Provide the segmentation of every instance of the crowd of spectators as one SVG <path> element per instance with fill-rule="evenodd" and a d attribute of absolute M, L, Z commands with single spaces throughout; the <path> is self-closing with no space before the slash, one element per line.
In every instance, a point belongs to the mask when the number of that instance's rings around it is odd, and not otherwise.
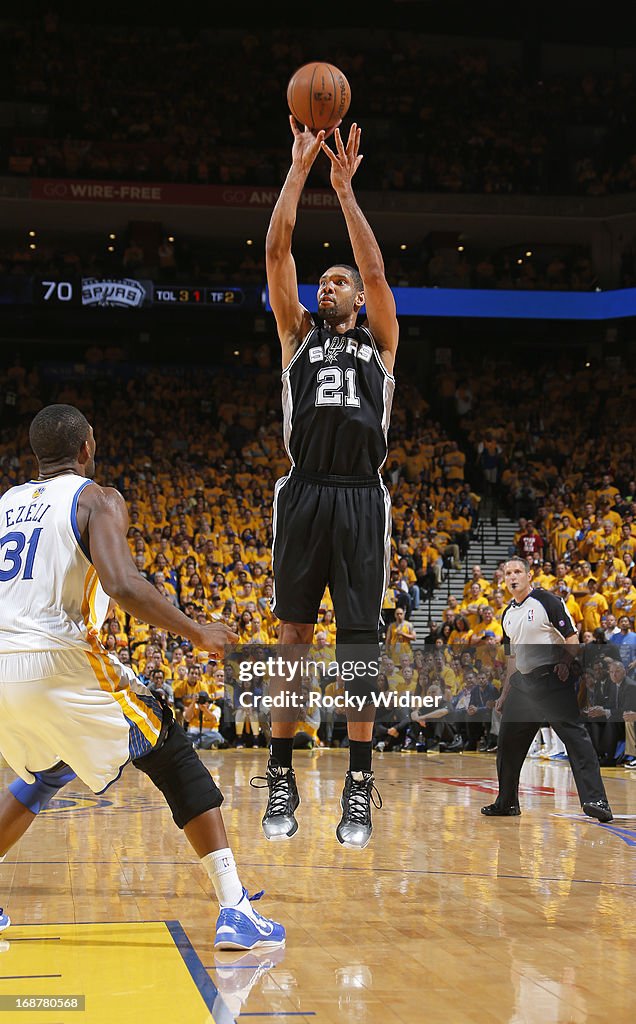
<path fill-rule="evenodd" d="M 141 244 L 131 233 L 122 238 L 88 236 L 62 240 L 36 234 L 16 246 L 12 238 L 0 239 L 0 276 L 40 275 L 52 280 L 67 279 L 69 275 L 116 277 L 121 276 L 190 285 L 265 286 L 264 248 L 253 243 L 221 246 L 216 242 L 165 234 L 150 246 Z M 491 250 L 459 244 L 451 247 L 436 247 L 426 242 L 410 251 L 386 248 L 386 273 L 391 287 L 468 288 L 532 291 L 540 290 L 589 291 L 598 287 L 598 277 L 588 250 L 584 247 L 571 245 Z M 296 247 L 295 258 L 301 282 L 318 282 L 323 267 L 316 264 L 316 248 Z M 626 278 L 627 266 L 621 280 Z"/>
<path fill-rule="evenodd" d="M 636 496 L 636 467 L 629 410 L 636 399 L 636 374 L 619 355 L 602 360 L 577 356 L 575 363 L 565 350 L 521 366 L 503 358 L 495 363 L 489 359 L 465 373 L 446 368 L 438 375 L 439 389 L 461 436 L 463 449 L 483 458 L 480 452 L 485 443 L 493 453 L 499 502 L 515 520 L 520 516 L 533 519 L 540 530 L 547 516 L 561 503 L 581 518 L 586 502 L 607 499 L 621 508 Z"/>
<path fill-rule="evenodd" d="M 589 721 L 601 758 L 615 763 L 622 722 L 615 719 L 618 673 L 607 658 L 620 662 L 629 685 L 636 669 L 636 542 L 634 458 L 608 376 L 597 370 L 594 388 L 586 388 L 586 373 L 538 366 L 524 372 L 503 363 L 484 368 L 478 359 L 460 375 L 447 366 L 430 379 L 428 391 L 399 374 L 383 479 L 393 499 L 390 577 L 384 598 L 379 688 L 393 694 L 394 705 L 378 718 L 375 738 L 381 749 L 495 750 L 496 722 L 493 712 L 504 670 L 501 617 L 509 599 L 503 572 L 504 557 L 517 552 L 531 561 L 536 582 L 562 596 L 585 644 L 603 654 L 587 663 L 580 689 L 582 707 L 595 709 Z M 271 506 L 274 481 L 290 467 L 282 442 L 279 378 L 269 346 L 246 346 L 238 364 L 209 366 L 134 364 L 124 351 L 93 348 L 84 352 L 85 375 L 70 367 L 49 377 L 19 359 L 0 370 L 0 489 L 32 476 L 36 469 L 28 442 L 27 423 L 44 402 L 57 401 L 78 405 L 94 425 L 98 444 L 98 480 L 119 487 L 129 504 L 129 549 L 138 568 L 164 596 L 191 616 L 222 619 L 237 629 L 241 649 L 266 650 L 278 640 L 278 622 L 271 610 Z M 101 639 L 170 702 L 195 743 L 204 747 L 268 743 L 268 715 L 243 707 L 233 659 L 222 664 L 182 639 L 142 623 L 113 606 Z M 412 619 L 422 600 L 442 586 L 446 573 L 465 572 L 470 543 L 483 515 L 492 513 L 493 492 L 487 489 L 491 461 L 497 466 L 494 487 L 517 513 L 518 527 L 513 544 L 489 578 L 474 564 L 461 599 L 451 595 L 441 620 L 420 636 Z M 328 745 L 346 742 L 343 718 L 309 709 L 298 728 L 299 743 Z M 336 623 L 329 589 L 325 590 L 310 657 L 335 663 Z M 436 708 L 416 714 L 397 705 L 399 695 L 438 698 Z M 305 685 L 335 695 L 341 682 L 329 677 L 305 679 Z M 585 411 L 602 394 L 602 410 Z M 623 373 L 624 395 L 635 384 Z M 493 406 L 495 388 L 507 398 Z"/>
<path fill-rule="evenodd" d="M 54 177 L 150 180 L 169 182 L 280 185 L 287 169 L 289 148 L 285 89 L 293 70 L 316 56 L 310 35 L 290 28 L 255 31 L 214 29 L 85 25 L 49 15 L 43 20 L 4 23 L 5 86 L 3 100 L 17 104 L 15 121 L 2 131 L 2 161 L 6 174 Z M 331 61 L 348 73 L 354 99 L 351 112 L 375 142 L 365 150 L 363 180 L 365 189 L 454 193 L 603 195 L 636 189 L 636 155 L 629 129 L 636 97 L 636 81 L 631 70 L 547 73 L 494 59 L 485 47 L 457 44 L 435 53 L 418 32 L 358 32 L 354 39 L 330 38 L 324 33 Z M 327 183 L 329 166 L 324 160 L 311 171 L 316 184 Z"/>
<path fill-rule="evenodd" d="M 480 366 L 474 361 L 459 373 L 445 366 L 435 381 L 443 421 L 454 421 L 462 449 L 477 463 L 483 515 L 502 510 L 518 522 L 508 555 L 517 554 L 529 560 L 536 584 L 562 597 L 585 646 L 594 645 L 596 656 L 587 663 L 579 688 L 581 708 L 591 710 L 590 730 L 604 765 L 615 765 L 621 723 L 614 720 L 621 683 L 636 680 L 636 468 L 629 416 L 625 414 L 636 398 L 636 378 L 627 366 L 610 362 L 573 366 L 566 357 L 522 367 L 503 360 Z M 430 635 L 449 646 L 482 644 L 488 634 L 501 638 L 500 618 L 511 596 L 504 585 L 503 561 L 488 580 L 475 565 L 461 600 L 451 595 L 442 621 Z M 636 711 L 636 701 L 620 713 Z M 632 738 L 628 764 L 636 752 Z"/>

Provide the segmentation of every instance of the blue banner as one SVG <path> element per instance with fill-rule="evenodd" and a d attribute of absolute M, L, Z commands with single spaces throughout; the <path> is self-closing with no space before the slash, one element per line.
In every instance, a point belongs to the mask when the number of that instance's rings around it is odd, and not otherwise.
<path fill-rule="evenodd" d="M 606 320 L 636 316 L 636 288 L 594 292 L 537 291 L 527 292 L 499 290 L 424 288 L 397 287 L 392 289 L 396 300 L 398 315 L 426 317 L 513 318 L 559 320 Z M 317 302 L 317 285 L 299 285 L 300 302 L 310 310 L 315 310 Z M 267 290 L 265 296 L 266 311 L 272 311 Z"/>

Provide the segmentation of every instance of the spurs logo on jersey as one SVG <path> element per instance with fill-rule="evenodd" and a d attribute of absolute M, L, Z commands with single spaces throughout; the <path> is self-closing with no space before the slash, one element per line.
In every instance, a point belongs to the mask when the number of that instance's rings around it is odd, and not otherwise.
<path fill-rule="evenodd" d="M 347 354 L 351 354 L 365 362 L 369 362 L 373 356 L 374 348 L 368 344 L 361 344 L 353 338 L 346 335 L 336 339 L 328 338 L 323 347 L 315 346 L 308 349 L 308 358 L 311 363 L 326 361 L 331 362 L 335 361 L 341 352 L 346 351 Z"/>
<path fill-rule="evenodd" d="M 328 363 L 333 363 L 337 361 L 339 354 L 345 350 L 346 342 L 342 336 L 331 337 L 326 343 L 325 348 L 325 358 Z"/>
<path fill-rule="evenodd" d="M 63 474 L 46 481 L 45 485 L 33 481 L 8 489 L 0 499 L 0 652 L 48 650 L 73 647 L 93 650 L 108 607 L 108 599 L 101 586 L 97 574 L 81 544 L 76 515 L 79 492 L 92 482 L 74 474 Z"/>
<path fill-rule="evenodd" d="M 379 472 L 387 457 L 387 436 L 394 390 L 394 379 L 383 364 L 373 336 L 367 327 L 357 327 L 335 337 L 328 327 L 314 325 L 282 374 L 283 433 L 286 449 L 293 466 L 303 471 L 321 476 L 372 477 Z"/>

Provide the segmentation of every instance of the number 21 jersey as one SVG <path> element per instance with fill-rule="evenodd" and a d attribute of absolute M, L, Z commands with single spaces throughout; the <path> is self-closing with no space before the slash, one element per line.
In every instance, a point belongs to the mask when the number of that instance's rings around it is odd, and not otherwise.
<path fill-rule="evenodd" d="M 340 335 L 326 326 L 313 325 L 282 375 L 283 434 L 286 450 L 294 469 L 322 477 L 371 478 L 379 473 L 387 457 L 387 438 L 395 381 L 382 362 L 375 340 L 367 327 L 357 326 Z"/>
<path fill-rule="evenodd" d="M 108 600 L 87 552 L 83 548 L 77 523 L 77 505 L 80 492 L 93 482 L 75 474 L 62 474 L 44 481 L 32 481 L 9 489 L 0 499 L 0 653 L 80 647 L 89 650 L 99 647 L 98 635 L 108 608 Z"/>

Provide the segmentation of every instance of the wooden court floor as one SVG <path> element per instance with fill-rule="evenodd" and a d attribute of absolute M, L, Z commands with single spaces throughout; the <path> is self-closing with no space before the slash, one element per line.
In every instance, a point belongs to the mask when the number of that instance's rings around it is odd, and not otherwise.
<path fill-rule="evenodd" d="M 331 1024 L 429 1024 L 463 1022 L 551 1024 L 634 1021 L 636 1013 L 636 773 L 625 770 L 603 770 L 616 820 L 606 827 L 581 815 L 568 765 L 527 761 L 524 768 L 521 819 L 485 819 L 478 810 L 493 797 L 495 766 L 493 754 L 384 754 L 375 756 L 375 771 L 385 808 L 375 812 L 373 840 L 365 852 L 344 851 L 334 838 L 346 751 L 297 752 L 296 765 L 300 792 L 299 831 L 289 843 L 269 844 L 260 832 L 263 794 L 249 787 L 249 777 L 264 770 L 266 751 L 241 750 L 202 754 L 226 795 L 225 818 L 242 879 L 250 891 L 267 890 L 259 909 L 286 924 L 288 938 L 285 950 L 265 955 L 213 952 L 216 906 L 209 881 L 150 782 L 132 767 L 100 798 L 78 785 L 69 786 L 0 866 L 0 900 L 14 923 L 0 938 L 0 1023 L 97 1024 L 140 1021 L 152 1024 L 230 1024 L 234 1021 Z M 7 1010 L 6 996 L 85 995 L 85 1010 Z M 2 786 L 13 777 L 8 768 L 0 768 Z"/>

